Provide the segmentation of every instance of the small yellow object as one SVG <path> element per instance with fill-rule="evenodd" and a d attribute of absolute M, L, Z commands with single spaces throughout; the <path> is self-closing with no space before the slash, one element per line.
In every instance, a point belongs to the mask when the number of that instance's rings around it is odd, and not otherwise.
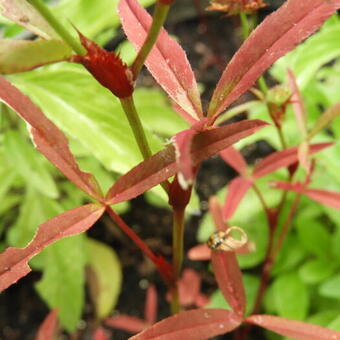
<path fill-rule="evenodd" d="M 248 242 L 248 238 L 244 230 L 236 226 L 234 226 L 229 228 L 225 231 L 217 231 L 212 234 L 207 242 L 208 247 L 216 251 L 234 251 L 242 247 Z M 241 234 L 241 239 L 236 239 L 231 236 L 231 232 L 236 231 Z"/>

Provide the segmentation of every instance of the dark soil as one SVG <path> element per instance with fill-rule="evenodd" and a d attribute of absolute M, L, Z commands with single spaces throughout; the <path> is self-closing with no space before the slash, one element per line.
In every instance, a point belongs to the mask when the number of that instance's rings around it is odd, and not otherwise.
<path fill-rule="evenodd" d="M 238 18 L 224 18 L 221 14 L 203 11 L 208 2 L 197 0 L 183 0 L 176 2 L 171 12 L 167 26 L 169 32 L 177 36 L 187 53 L 198 80 L 204 86 L 203 101 L 206 106 L 219 77 L 226 64 L 240 45 L 240 34 Z M 90 236 L 112 245 L 119 255 L 122 262 L 124 273 L 123 289 L 120 296 L 117 311 L 132 316 L 143 317 L 145 290 L 148 282 L 156 284 L 159 295 L 158 319 L 161 319 L 169 315 L 169 308 L 164 298 L 166 289 L 154 267 L 136 248 L 133 243 L 117 229 L 113 235 L 109 220 L 104 217 L 98 224 L 89 231 Z M 31 273 L 0 295 L 0 340 L 32 340 L 39 325 L 48 312 L 48 308 L 35 292 L 34 285 L 40 278 L 40 273 Z M 131 202 L 131 209 L 123 218 L 155 252 L 162 254 L 167 258 L 171 259 L 171 215 L 168 210 L 157 208 L 148 204 L 142 196 Z M 233 170 L 217 156 L 202 164 L 197 178 L 196 189 L 202 203 L 202 216 L 192 216 L 186 225 L 185 240 L 185 250 L 197 244 L 196 237 L 197 228 L 206 208 L 208 197 L 225 185 L 235 175 Z M 207 269 L 207 263 L 201 262 L 194 262 L 186 260 L 184 266 L 196 269 L 202 276 L 203 291 L 207 294 L 211 293 L 216 287 L 212 274 Z M 264 143 L 258 143 L 249 150 L 245 150 L 245 154 L 250 162 L 271 152 L 271 148 Z M 89 329 L 86 325 L 91 323 L 92 309 L 89 301 L 84 314 L 83 329 L 73 339 L 90 339 Z M 119 340 L 127 339 L 131 334 L 114 330 L 112 339 Z M 145 71 L 142 81 L 143 85 L 154 86 L 154 81 Z M 284 1 L 271 1 L 272 7 L 261 12 L 261 17 L 267 14 L 275 6 Z M 109 48 L 113 48 L 124 37 L 122 35 L 109 43 Z M 228 334 L 217 339 L 232 339 Z M 254 333 L 252 340 L 257 339 Z"/>

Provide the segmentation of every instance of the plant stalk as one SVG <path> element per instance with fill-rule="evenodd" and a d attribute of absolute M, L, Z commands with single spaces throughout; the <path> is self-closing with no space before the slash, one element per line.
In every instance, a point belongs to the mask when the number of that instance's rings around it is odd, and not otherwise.
<path fill-rule="evenodd" d="M 153 20 L 151 26 L 149 30 L 146 38 L 131 67 L 134 79 L 136 79 L 143 66 L 146 59 L 149 53 L 156 42 L 160 31 L 167 17 L 170 7 L 170 5 L 163 4 L 159 1 L 157 1 L 153 16 Z"/>
<path fill-rule="evenodd" d="M 75 39 L 63 25 L 59 21 L 54 15 L 48 6 L 41 0 L 27 0 L 44 18 L 61 38 L 73 49 L 75 53 L 81 56 L 85 55 L 87 52 L 85 48 L 81 44 L 79 40 Z"/>

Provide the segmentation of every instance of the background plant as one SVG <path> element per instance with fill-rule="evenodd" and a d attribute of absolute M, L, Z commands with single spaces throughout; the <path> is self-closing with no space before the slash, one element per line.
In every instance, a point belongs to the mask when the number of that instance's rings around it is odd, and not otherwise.
<path fill-rule="evenodd" d="M 204 118 L 198 102 L 197 91 L 192 89 L 193 79 L 190 73 L 190 68 L 185 60 L 176 44 L 174 46 L 176 53 L 163 57 L 167 50 L 167 44 L 175 44 L 162 32 L 160 41 L 156 43 L 156 52 L 151 53 L 146 63 L 157 79 L 167 91 L 171 98 L 183 107 L 181 112 L 191 123 L 195 123 L 193 128 L 185 130 L 181 127 L 178 131 L 183 130 L 176 135 L 173 141 L 177 150 L 177 160 L 172 146 L 168 147 L 159 153 L 142 163 L 124 176 L 120 178 L 110 190 L 107 197 L 103 198 L 93 181 L 88 175 L 80 171 L 69 152 L 65 141 L 56 128 L 43 118 L 41 113 L 17 91 L 4 81 L 2 91 L 3 100 L 22 116 L 33 128 L 31 132 L 38 147 L 66 176 L 84 191 L 102 204 L 110 215 L 120 227 L 124 229 L 142 250 L 153 260 L 172 291 L 172 308 L 175 313 L 178 309 L 179 302 L 174 281 L 179 278 L 182 256 L 182 234 L 184 211 L 191 192 L 190 186 L 196 171 L 196 167 L 201 160 L 221 150 L 242 137 L 253 132 L 264 124 L 260 122 L 241 122 L 229 127 L 224 127 L 212 129 L 208 129 L 214 122 L 220 112 L 246 90 L 269 65 L 282 54 L 293 47 L 295 43 L 304 38 L 310 32 L 312 23 L 317 25 L 312 28 L 316 29 L 322 21 L 319 13 L 323 13 L 325 17 L 331 14 L 338 5 L 336 1 L 328 3 L 310 1 L 300 8 L 307 13 L 306 17 L 302 17 L 301 26 L 294 30 L 297 18 L 291 17 L 287 24 L 292 28 L 294 35 L 293 41 L 286 41 L 285 37 L 290 35 L 285 32 L 278 32 L 279 37 L 281 33 L 284 39 L 279 42 L 281 49 L 270 46 L 271 42 L 263 39 L 270 26 L 274 24 L 274 20 L 267 19 L 267 27 L 264 23 L 252 36 L 240 51 L 223 75 L 214 95 L 208 113 L 210 119 Z M 174 211 L 174 235 L 178 235 L 174 239 L 174 271 L 160 258 L 154 255 L 137 236 L 124 223 L 109 207 L 109 204 L 125 201 L 145 191 L 158 183 L 163 183 L 163 187 L 170 197 L 170 203 Z M 51 226 L 55 226 L 61 221 L 58 217 L 45 224 L 40 230 L 44 230 L 31 245 L 39 245 L 38 249 L 29 246 L 23 250 L 17 250 L 13 248 L 2 254 L 5 261 L 2 265 L 5 285 L 17 279 L 19 275 L 23 275 L 22 268 L 15 270 L 9 269 L 8 261 L 17 259 L 19 264 L 24 266 L 26 273 L 28 269 L 25 264 L 26 256 L 30 257 L 48 243 L 54 239 L 56 230 L 52 231 Z M 88 228 L 103 212 L 103 208 L 88 205 L 64 213 L 60 228 L 65 228 L 64 235 L 81 231 Z M 125 21 L 125 29 L 127 33 L 137 46 L 141 46 L 148 22 L 147 18 L 134 2 L 122 2 L 120 8 L 122 17 Z M 239 279 L 235 279 L 236 286 L 240 287 L 240 298 L 226 294 L 227 299 L 236 313 L 226 313 L 224 317 L 230 330 L 237 326 L 241 323 L 245 300 L 242 296 L 242 285 Z M 25 76 L 11 76 L 11 80 L 24 91 L 29 93 L 48 114 L 48 106 L 44 107 L 45 97 L 39 95 L 35 98 L 33 93 L 30 93 L 34 79 L 35 74 L 40 74 L 38 69 L 30 80 L 30 73 L 27 73 L 28 77 L 25 89 Z M 72 109 L 69 104 L 73 101 L 66 95 L 67 100 L 60 102 L 59 98 L 50 114 L 54 121 L 58 107 L 60 112 L 59 123 L 61 126 L 70 119 L 68 114 L 67 119 L 62 118 L 65 108 Z M 152 39 L 157 35 L 157 30 L 164 18 L 167 10 L 168 4 L 159 3 L 155 15 L 156 27 L 154 33 L 154 37 L 149 40 L 150 46 L 144 45 L 146 51 L 153 45 Z M 194 327 L 198 327 L 195 322 L 201 323 L 205 318 L 206 311 L 197 310 L 183 314 L 182 318 L 185 325 L 190 320 L 194 321 Z M 293 327 L 292 333 L 285 334 L 297 336 L 296 327 L 301 327 L 301 324 L 295 324 L 295 329 L 292 323 L 286 323 L 279 319 L 272 319 L 264 317 L 264 324 L 268 328 L 271 324 L 273 331 L 277 330 L 275 326 L 277 320 L 280 327 Z M 283 104 L 276 101 L 269 101 L 268 97 L 257 104 L 268 107 L 273 118 Z M 96 156 L 105 154 L 98 151 L 102 146 L 98 139 L 101 134 L 97 134 L 95 140 L 88 139 L 86 143 L 84 137 L 75 136 L 85 144 L 85 149 L 97 146 L 98 152 Z M 262 61 L 260 54 L 247 62 L 247 56 L 246 52 L 251 46 L 255 46 L 259 39 L 263 42 L 258 48 L 259 53 L 265 53 Z M 16 138 L 15 133 L 9 132 L 5 139 L 9 150 L 16 144 L 20 144 L 20 138 Z M 120 100 L 127 114 L 133 114 L 134 107 L 132 102 L 124 97 Z M 135 77 L 144 61 L 142 57 L 137 57 L 131 69 Z M 303 193 L 311 194 L 300 187 L 281 183 L 276 185 L 281 185 L 285 190 L 290 189 Z M 235 255 L 212 252 L 214 256 L 222 261 L 229 258 L 235 259 Z M 69 124 L 69 134 L 74 133 L 74 128 L 81 121 L 74 116 Z M 291 165 L 298 160 L 296 149 L 290 159 L 279 167 Z M 216 323 L 215 317 L 220 320 L 221 316 L 225 314 L 221 311 L 216 311 L 216 315 L 212 312 L 213 318 L 208 322 Z M 300 161 L 308 159 L 308 149 L 301 148 Z M 83 54 L 81 45 L 75 40 L 74 48 L 80 56 Z M 202 326 L 206 331 L 207 337 L 217 332 L 212 330 L 210 325 Z M 64 89 L 65 75 L 63 71 L 60 75 L 63 87 L 58 86 L 52 91 Z M 155 142 L 152 152 L 157 151 L 157 139 L 147 134 L 146 138 Z M 177 172 L 181 174 L 170 184 L 165 180 Z M 296 6 L 297 2 L 290 1 L 290 10 L 296 9 L 291 13 L 298 13 Z M 272 217 L 270 208 L 265 206 L 269 223 L 276 224 L 268 218 Z M 261 323 L 258 318 L 252 317 L 245 320 L 251 323 Z M 280 122 L 274 120 L 282 141 L 282 134 Z M 39 236 L 44 235 L 50 237 L 49 241 L 45 240 L 39 244 Z M 331 120 L 337 114 L 336 107 L 331 113 L 326 115 Z M 77 81 L 86 73 L 77 68 Z M 219 333 L 224 333 L 227 329 L 216 324 Z M 145 159 L 149 156 L 145 148 L 140 147 Z M 202 339 L 203 333 L 193 332 L 192 337 L 198 336 Z M 103 97 L 95 106 L 98 108 L 105 101 Z M 65 324 L 69 318 L 64 318 L 64 325 L 72 330 L 72 325 Z M 317 122 L 317 130 L 323 128 L 325 124 Z M 64 38 L 72 47 L 74 39 Z M 78 264 L 84 263 L 83 253 L 79 258 Z M 278 17 L 284 17 L 285 9 L 282 9 Z M 175 79 L 166 76 L 171 72 L 175 74 Z M 67 49 L 66 44 L 59 41 L 54 45 L 63 45 Z M 224 272 L 221 268 L 216 270 L 216 275 Z M 138 133 L 134 130 L 137 140 L 141 146 Z M 46 91 L 46 84 L 42 83 L 41 90 Z M 74 97 L 75 91 L 70 91 L 67 95 Z M 47 291 L 53 286 L 49 282 L 46 286 Z M 58 70 L 54 64 L 47 69 Z M 42 187 L 39 182 L 35 184 L 35 189 Z M 96 120 L 104 110 L 100 110 L 96 115 Z M 143 22 L 144 28 L 138 26 L 138 21 Z M 325 331 L 321 331 L 324 337 L 330 335 Z M 55 280 L 55 275 L 50 274 L 51 281 Z M 68 105 L 60 108 L 60 103 L 65 103 Z M 108 179 L 104 176 L 105 172 L 101 170 L 102 178 Z M 112 156 L 108 155 L 108 159 L 112 164 Z M 48 294 L 44 296 L 48 300 L 52 295 Z M 53 307 L 56 301 L 48 301 Z M 165 66 L 162 70 L 156 67 L 160 65 Z M 100 82 L 102 74 L 97 75 L 97 78 Z M 326 198 L 330 198 L 331 194 L 326 192 Z M 319 61 L 319 66 L 328 60 Z M 46 76 L 45 70 L 40 75 L 42 77 Z M 179 61 L 180 63 L 176 74 L 176 66 Z M 39 85 L 40 80 L 39 75 L 36 81 Z M 86 129 L 78 129 L 82 134 Z M 315 152 L 310 145 L 310 153 Z M 109 184 L 102 189 L 108 188 L 111 183 L 105 182 Z M 230 265 L 228 260 L 226 264 L 226 269 Z M 47 131 L 53 131 L 50 137 Z M 315 101 L 314 105 L 317 107 L 319 103 Z M 294 94 L 298 95 L 297 91 L 293 89 Z M 321 202 L 327 203 L 324 197 Z M 53 215 L 62 212 L 57 210 Z M 118 119 L 114 127 L 119 125 Z M 327 145 L 319 146 L 319 150 Z M 231 264 L 235 264 L 235 260 L 231 260 Z M 109 98 L 110 106 L 113 99 Z M 296 102 L 301 105 L 301 99 Z M 126 164 L 126 158 L 121 162 Z M 27 169 L 21 171 L 27 174 Z M 183 200 L 178 200 L 178 197 L 183 197 Z M 98 93 L 105 90 L 98 89 Z M 170 326 L 173 319 L 169 319 Z M 25 148 L 19 145 L 18 149 Z M 241 175 L 244 169 L 242 164 Z M 65 58 L 65 54 L 63 54 L 61 59 Z M 55 145 L 60 145 L 56 150 Z M 98 168 L 94 171 L 97 175 Z M 161 327 L 163 332 L 166 327 Z M 249 62 L 251 67 L 247 69 Z M 180 332 L 179 337 L 184 336 Z M 15 93 L 16 99 L 12 98 Z M 158 144 L 159 150 L 162 145 Z M 127 171 L 128 167 L 121 172 Z M 248 177 L 247 183 L 251 182 Z M 74 219 L 79 220 L 76 224 Z M 170 65 L 175 65 L 174 69 Z M 245 80 L 241 82 L 243 76 Z M 83 104 L 79 99 L 79 104 Z M 89 132 L 86 137 L 90 137 Z M 336 200 L 336 195 L 332 197 Z M 233 270 L 238 270 L 236 266 Z M 306 334 L 302 336 L 312 336 Z M 184 94 L 186 98 L 182 99 Z M 283 136 L 287 138 L 284 132 Z M 43 176 L 48 177 L 45 173 Z M 226 153 L 230 152 L 230 148 Z"/>

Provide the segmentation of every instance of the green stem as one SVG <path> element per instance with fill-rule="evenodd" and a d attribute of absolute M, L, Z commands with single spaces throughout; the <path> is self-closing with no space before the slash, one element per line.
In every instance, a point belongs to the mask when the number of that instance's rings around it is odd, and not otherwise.
<path fill-rule="evenodd" d="M 259 86 L 260 89 L 265 96 L 268 92 L 268 87 L 265 80 L 263 76 L 261 76 L 258 80 L 257 82 Z"/>
<path fill-rule="evenodd" d="M 141 70 L 148 55 L 157 40 L 158 35 L 166 19 L 168 12 L 171 6 L 163 4 L 159 1 L 157 1 L 155 9 L 153 16 L 153 20 L 147 36 L 131 67 L 132 72 L 135 80 Z"/>
<path fill-rule="evenodd" d="M 244 12 L 240 12 L 240 18 L 242 30 L 243 38 L 243 40 L 246 40 L 248 37 L 250 33 L 250 29 L 248 20 L 247 16 Z"/>
<path fill-rule="evenodd" d="M 148 143 L 143 127 L 135 106 L 134 101 L 132 96 L 124 98 L 120 98 L 121 104 L 129 122 L 130 126 L 132 130 L 140 151 L 144 159 L 148 159 L 152 154 L 151 150 Z"/>
<path fill-rule="evenodd" d="M 56 32 L 78 55 L 82 56 L 86 54 L 86 50 L 77 39 L 74 38 L 69 32 L 58 20 L 54 15 L 48 6 L 41 0 L 27 0 L 44 18 Z"/>

